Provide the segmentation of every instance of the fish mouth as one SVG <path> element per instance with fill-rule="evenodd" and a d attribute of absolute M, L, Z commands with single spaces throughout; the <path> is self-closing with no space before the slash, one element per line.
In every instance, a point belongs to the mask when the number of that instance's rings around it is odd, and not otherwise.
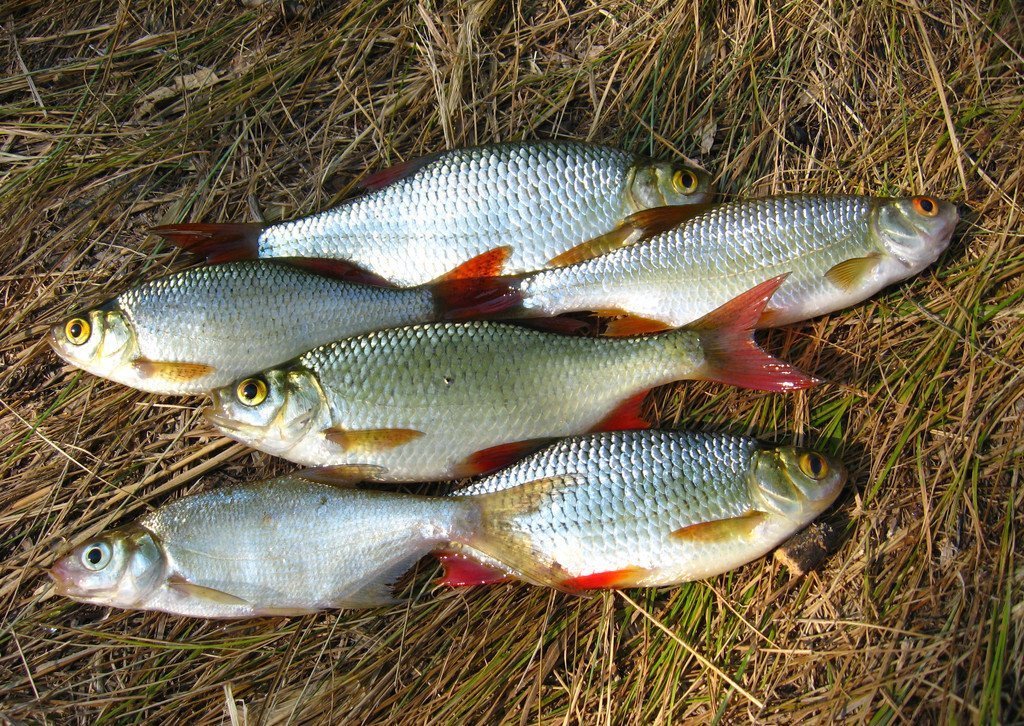
<path fill-rule="evenodd" d="M 57 335 L 57 326 L 52 326 L 49 330 L 46 337 L 46 341 L 55 353 L 64 361 L 69 364 L 77 367 L 78 363 L 72 359 L 62 345 Z"/>
<path fill-rule="evenodd" d="M 208 408 L 202 414 L 207 423 L 228 434 L 239 434 L 243 433 L 249 428 L 247 425 L 219 413 L 214 408 Z"/>

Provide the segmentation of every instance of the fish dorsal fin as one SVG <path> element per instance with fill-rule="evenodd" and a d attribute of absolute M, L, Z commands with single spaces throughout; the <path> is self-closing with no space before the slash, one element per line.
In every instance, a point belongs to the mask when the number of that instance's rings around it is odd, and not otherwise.
<path fill-rule="evenodd" d="M 334 444 L 346 453 L 359 452 L 370 453 L 393 449 L 419 438 L 425 434 L 421 431 L 410 429 L 349 429 L 338 426 L 326 429 L 322 432 L 326 439 Z"/>
<path fill-rule="evenodd" d="M 172 575 L 167 582 L 167 586 L 182 595 L 202 602 L 220 605 L 251 607 L 251 603 L 244 599 L 219 590 L 191 582 L 179 575 Z"/>
<path fill-rule="evenodd" d="M 512 249 L 510 245 L 503 245 L 477 255 L 466 261 L 439 277 L 437 281 L 446 281 L 466 279 L 494 277 L 501 275 L 505 264 L 511 255 Z"/>
<path fill-rule="evenodd" d="M 191 223 L 187 224 L 164 225 L 152 228 L 151 232 L 162 237 L 177 246 L 204 257 L 211 263 L 219 263 L 258 258 L 258 238 L 267 225 L 255 223 Z"/>
<path fill-rule="evenodd" d="M 700 522 L 683 527 L 672 532 L 669 537 L 677 541 L 704 543 L 724 542 L 738 538 L 745 538 L 750 536 L 755 528 L 763 522 L 768 516 L 765 512 L 753 510 L 735 517 L 707 522 Z"/>
<path fill-rule="evenodd" d="M 505 443 L 475 452 L 467 457 L 455 467 L 453 474 L 456 478 L 464 478 L 488 473 L 505 467 L 553 442 L 555 438 L 539 438 Z"/>
<path fill-rule="evenodd" d="M 305 469 L 296 472 L 294 476 L 316 483 L 342 488 L 352 487 L 364 481 L 372 481 L 377 479 L 386 471 L 384 467 L 373 465 L 346 464 L 342 465 L 326 466 Z"/>
<path fill-rule="evenodd" d="M 275 260 L 304 270 L 317 275 L 328 277 L 355 284 L 398 289 L 397 285 L 383 277 L 346 260 L 321 258 L 291 257 L 284 258 L 274 258 Z"/>
<path fill-rule="evenodd" d="M 646 239 L 679 225 L 705 211 L 711 205 L 703 203 L 690 205 L 672 205 L 641 210 L 626 217 L 620 225 L 609 232 L 582 243 L 551 259 L 548 264 L 552 267 L 562 267 L 603 255 Z"/>
<path fill-rule="evenodd" d="M 436 160 L 445 153 L 444 151 L 397 163 L 384 169 L 371 173 L 360 180 L 357 187 L 367 192 L 375 191 L 388 186 L 399 180 L 410 177 L 425 166 Z"/>
<path fill-rule="evenodd" d="M 881 260 L 881 255 L 874 253 L 866 256 L 848 259 L 835 265 L 824 274 L 826 278 L 846 293 L 856 288 L 860 282 L 872 272 Z"/>
<path fill-rule="evenodd" d="M 207 364 L 199 363 L 160 361 L 154 361 L 141 356 L 133 360 L 132 364 L 142 377 L 149 379 L 156 379 L 173 383 L 193 381 L 215 371 L 214 367 Z"/>

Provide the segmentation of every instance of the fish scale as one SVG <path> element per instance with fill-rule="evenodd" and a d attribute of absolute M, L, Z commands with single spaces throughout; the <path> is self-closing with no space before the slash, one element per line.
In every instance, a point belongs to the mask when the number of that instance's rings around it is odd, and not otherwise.
<path fill-rule="evenodd" d="M 268 226 L 257 238 L 257 254 L 261 257 L 328 257 L 345 259 L 403 286 L 425 283 L 468 259 L 502 245 L 513 245 L 505 271 L 518 272 L 542 268 L 556 255 L 581 242 L 609 231 L 631 212 L 660 204 L 703 202 L 709 187 L 705 173 L 685 166 L 700 180 L 698 191 L 688 194 L 665 191 L 665 183 L 637 181 L 636 170 L 658 165 L 650 159 L 609 147 L 571 142 L 522 142 L 451 150 L 426 159 L 424 164 L 385 186 L 318 214 Z"/>

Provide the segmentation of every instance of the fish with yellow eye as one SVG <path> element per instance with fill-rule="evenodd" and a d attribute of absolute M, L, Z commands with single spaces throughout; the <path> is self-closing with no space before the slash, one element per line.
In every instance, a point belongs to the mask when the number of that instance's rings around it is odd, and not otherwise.
<path fill-rule="evenodd" d="M 401 286 L 418 285 L 434 279 L 471 258 L 507 244 L 512 250 L 502 269 L 509 274 L 544 268 L 550 260 L 587 240 L 609 232 L 633 212 L 665 205 L 690 205 L 707 201 L 711 188 L 709 174 L 683 161 L 658 161 L 645 156 L 605 146 L 569 141 L 523 141 L 449 150 L 403 163 L 363 180 L 366 193 L 320 213 L 270 225 L 236 224 L 185 224 L 157 227 L 154 232 L 213 261 L 263 257 L 341 258 Z"/>
<path fill-rule="evenodd" d="M 57 593 L 87 603 L 211 618 L 304 614 L 322 609 L 376 607 L 397 602 L 392 586 L 425 555 L 433 553 L 445 568 L 439 584 L 451 586 L 481 585 L 515 579 L 574 593 L 603 588 L 668 586 L 725 572 L 762 556 L 824 512 L 838 496 L 848 476 L 841 462 L 820 452 L 729 435 L 659 431 L 619 431 L 564 439 L 513 466 L 443 498 L 334 485 L 320 472 L 303 472 L 254 484 L 228 485 L 178 499 L 125 526 L 94 537 L 61 556 L 49 571 Z"/>
<path fill-rule="evenodd" d="M 697 319 L 740 292 L 768 278 L 785 273 L 789 274 L 766 308 L 757 327 L 769 327 L 799 321 L 856 304 L 890 284 L 916 274 L 935 261 L 948 245 L 959 217 L 956 205 L 929 197 L 889 198 L 854 196 L 788 195 L 731 202 L 702 209 L 666 207 L 640 212 L 615 231 L 582 244 L 555 259 L 554 268 L 505 278 L 505 288 L 495 283 L 488 290 L 493 299 L 479 298 L 472 304 L 481 309 L 498 299 L 508 315 L 540 316 L 587 310 L 621 318 L 612 322 L 608 334 L 634 334 L 676 327 Z M 459 312 L 470 317 L 474 312 L 473 306 Z"/>
<path fill-rule="evenodd" d="M 136 286 L 96 308 L 71 316 L 50 328 L 49 343 L 65 361 L 95 374 L 145 391 L 167 394 L 202 393 L 291 358 L 326 342 L 382 328 L 448 319 L 446 311 L 464 294 L 473 295 L 475 275 L 497 271 L 506 251 L 500 249 L 474 259 L 435 282 L 413 288 L 398 288 L 332 261 L 250 260 L 196 268 L 168 275 Z"/>

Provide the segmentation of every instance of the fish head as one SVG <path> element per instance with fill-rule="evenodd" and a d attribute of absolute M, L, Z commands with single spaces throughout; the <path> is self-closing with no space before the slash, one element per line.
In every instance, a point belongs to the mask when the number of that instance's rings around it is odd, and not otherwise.
<path fill-rule="evenodd" d="M 229 436 L 245 443 L 257 445 L 260 449 L 276 455 L 284 455 L 308 434 L 315 424 L 320 423 L 320 428 L 329 427 L 329 407 L 314 373 L 299 366 L 272 369 L 243 379 L 212 392 L 213 403 L 205 413 L 207 420 Z"/>
<path fill-rule="evenodd" d="M 839 460 L 812 450 L 790 446 L 761 449 L 755 453 L 755 462 L 752 470 L 751 487 L 754 500 L 770 511 L 796 522 L 808 523 L 831 505 L 841 490 L 847 478 L 847 470 Z"/>
<path fill-rule="evenodd" d="M 681 162 L 652 162 L 636 167 L 630 183 L 629 193 L 633 211 L 668 205 L 682 205 L 702 203 L 708 199 L 711 188 L 711 179 L 708 173 L 694 166 Z"/>
<path fill-rule="evenodd" d="M 74 315 L 51 327 L 48 338 L 50 345 L 60 357 L 69 363 L 101 377 L 132 385 L 135 375 L 133 360 L 138 357 L 138 344 L 134 329 L 116 302 L 112 301 L 94 309 Z"/>
<path fill-rule="evenodd" d="M 895 260 L 906 269 L 907 274 L 913 274 L 932 264 L 948 246 L 959 217 L 957 207 L 953 204 L 930 197 L 918 196 L 909 198 L 888 199 L 881 202 L 873 219 L 873 232 L 886 254 Z"/>
<path fill-rule="evenodd" d="M 88 542 L 79 545 L 57 559 L 48 572 L 54 582 L 55 592 L 79 601 L 125 608 L 140 607 L 147 599 L 166 579 L 167 561 L 161 546 L 152 533 L 140 526 L 134 525 L 126 528 L 111 530 Z"/>

